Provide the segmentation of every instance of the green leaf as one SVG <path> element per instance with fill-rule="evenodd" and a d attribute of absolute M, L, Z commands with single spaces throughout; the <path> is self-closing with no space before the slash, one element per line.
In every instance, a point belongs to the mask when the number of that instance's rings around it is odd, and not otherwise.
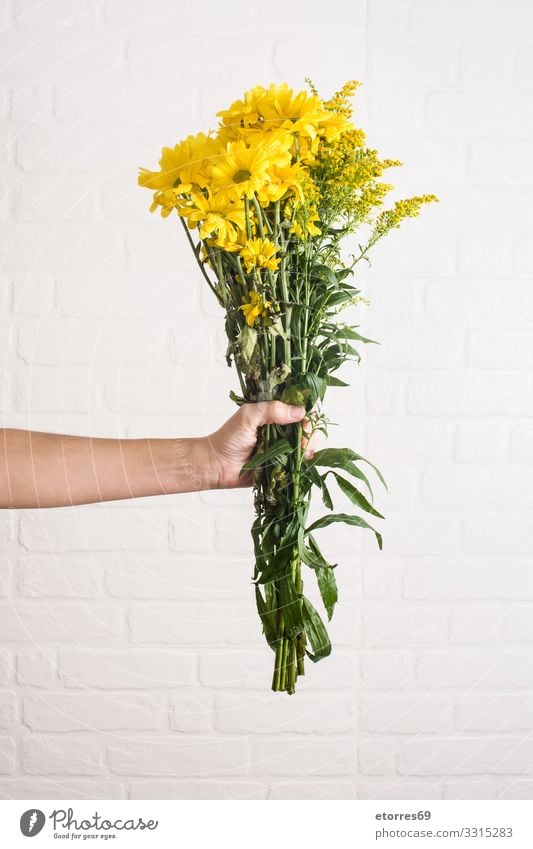
<path fill-rule="evenodd" d="M 323 400 L 327 384 L 325 379 L 313 373 L 307 373 L 304 377 L 304 379 L 310 392 L 309 402 L 311 407 L 315 404 L 318 399 Z"/>
<path fill-rule="evenodd" d="M 252 525 L 251 531 L 254 547 L 255 561 L 254 578 L 256 578 L 258 571 L 262 568 L 262 564 L 265 557 L 264 547 L 262 543 L 262 538 L 264 535 L 261 524 L 261 517 L 257 516 Z"/>
<path fill-rule="evenodd" d="M 311 269 L 311 279 L 316 281 L 317 279 L 325 281 L 328 285 L 333 287 L 336 289 L 338 285 L 337 277 L 335 273 L 329 266 L 323 265 L 313 265 Z"/>
<path fill-rule="evenodd" d="M 343 327 L 338 329 L 338 334 L 343 337 L 369 344 L 381 344 L 377 341 L 363 336 L 357 332 L 351 327 Z"/>
<path fill-rule="evenodd" d="M 268 563 L 254 583 L 261 585 L 266 585 L 285 577 L 292 575 L 292 569 L 290 561 L 290 549 L 287 549 L 286 552 L 280 551 L 276 553 L 276 555 L 271 557 Z"/>
<path fill-rule="evenodd" d="M 320 476 L 321 480 L 321 484 L 322 498 L 324 505 L 327 509 L 332 510 L 333 508 L 333 504 L 331 496 L 328 488 L 325 481 L 325 476 Z"/>
<path fill-rule="evenodd" d="M 238 338 L 238 342 L 241 356 L 243 363 L 247 365 L 250 363 L 257 343 L 257 330 L 246 323 L 241 330 Z"/>
<path fill-rule="evenodd" d="M 321 567 L 316 569 L 317 581 L 322 600 L 328 616 L 328 622 L 332 618 L 334 607 L 338 599 L 338 591 L 334 572 L 332 568 Z"/>
<path fill-rule="evenodd" d="M 313 569 L 328 567 L 333 564 L 327 563 L 316 543 L 310 534 L 309 541 L 309 546 L 305 545 L 302 537 L 299 546 L 299 553 L 302 560 L 305 563 Z M 310 544 L 313 539 L 314 545 Z"/>
<path fill-rule="evenodd" d="M 304 596 L 302 599 L 302 613 L 307 637 L 312 648 L 313 653 L 306 649 L 307 655 L 314 663 L 327 656 L 331 653 L 331 644 L 324 624 L 319 614 L 309 600 Z"/>
<path fill-rule="evenodd" d="M 260 589 L 256 584 L 255 593 L 257 609 L 263 625 L 263 632 L 267 641 L 271 648 L 275 651 L 277 638 L 277 632 L 276 621 L 274 612 L 269 609 L 261 593 Z"/>
<path fill-rule="evenodd" d="M 290 367 L 284 362 L 270 371 L 268 379 L 268 385 L 270 389 L 272 389 L 277 386 L 283 383 L 287 378 L 291 371 Z"/>
<path fill-rule="evenodd" d="M 339 350 L 343 355 L 348 356 L 354 356 L 358 360 L 362 359 L 361 358 L 357 350 L 352 346 L 346 342 L 339 342 L 338 345 Z"/>
<path fill-rule="evenodd" d="M 264 451 L 254 454 L 242 467 L 239 474 L 240 476 L 246 470 L 257 468 L 271 460 L 276 461 L 295 450 L 288 440 L 282 439 L 271 445 Z"/>
<path fill-rule="evenodd" d="M 234 391 L 235 390 L 230 390 L 229 395 L 230 399 L 234 401 L 238 406 L 240 406 L 245 403 L 245 399 L 242 397 L 237 395 Z"/>
<path fill-rule="evenodd" d="M 327 302 L 328 307 L 333 306 L 337 306 L 349 300 L 353 297 L 353 292 L 351 291 L 343 289 L 333 293 L 328 299 Z"/>
<path fill-rule="evenodd" d="M 300 546 L 300 555 L 303 561 L 315 571 L 320 594 L 328 615 L 328 620 L 331 620 L 333 612 L 334 606 L 338 599 L 338 592 L 334 572 L 333 570 L 337 564 L 330 564 L 326 561 L 319 548 L 314 538 L 310 534 L 309 539 L 309 547 L 302 543 Z"/>
<path fill-rule="evenodd" d="M 288 384 L 284 389 L 281 395 L 280 399 L 283 403 L 296 405 L 299 406 L 304 406 L 307 399 L 306 398 L 309 394 L 308 390 L 298 388 L 295 384 Z"/>
<path fill-rule="evenodd" d="M 349 448 L 327 448 L 315 453 L 312 462 L 317 465 L 328 466 L 332 468 L 342 468 L 346 471 L 355 476 L 361 478 L 361 473 L 354 475 L 353 468 L 348 461 L 363 461 L 372 467 L 385 489 L 389 489 L 381 473 L 377 467 L 366 458 Z M 364 477 L 363 478 L 369 487 L 368 483 Z"/>
<path fill-rule="evenodd" d="M 296 591 L 292 574 L 284 576 L 279 582 L 280 596 L 280 606 L 283 614 L 284 632 L 288 637 L 295 637 L 304 630 L 304 622 L 302 612 L 301 598 Z"/>
<path fill-rule="evenodd" d="M 337 270 L 337 277 L 339 280 L 343 280 L 349 276 L 351 276 L 355 273 L 351 267 L 346 267 L 339 270 Z"/>
<path fill-rule="evenodd" d="M 346 479 L 334 472 L 331 472 L 334 476 L 341 490 L 350 500 L 353 504 L 360 507 L 367 512 L 379 518 L 384 519 L 384 516 L 375 509 L 358 489 Z"/>
<path fill-rule="evenodd" d="M 371 530 L 375 534 L 380 550 L 382 549 L 382 535 L 370 525 L 361 517 L 354 515 L 342 513 L 337 514 L 329 514 L 320 518 L 310 525 L 306 530 L 306 534 L 307 534 L 316 529 L 326 527 L 333 523 L 341 522 Z"/>
<path fill-rule="evenodd" d="M 386 483 L 384 478 L 378 468 L 371 462 L 367 459 L 361 455 L 355 452 L 350 449 L 346 449 L 351 452 L 351 459 L 355 461 L 362 461 L 368 464 L 373 469 L 376 474 L 378 478 L 388 492 L 388 487 Z"/>
<path fill-rule="evenodd" d="M 332 375 L 328 375 L 326 378 L 326 382 L 329 386 L 333 386 L 344 387 L 349 386 L 349 384 L 336 377 Z"/>
<path fill-rule="evenodd" d="M 333 509 L 333 503 L 327 486 L 325 482 L 324 476 L 320 475 L 316 467 L 310 463 L 302 468 L 303 473 L 307 474 L 312 483 L 321 489 L 322 499 L 324 506 L 328 509 Z"/>
<path fill-rule="evenodd" d="M 363 481 L 367 486 L 372 498 L 373 496 L 373 491 L 367 476 L 360 470 L 355 465 L 350 459 L 350 449 L 344 448 L 338 449 L 332 448 L 328 448 L 315 452 L 313 458 L 309 461 L 309 465 L 325 466 L 331 468 L 341 468 L 349 474 Z"/>
<path fill-rule="evenodd" d="M 312 552 L 314 556 L 322 567 L 334 569 L 338 564 L 331 564 L 326 560 L 324 556 L 320 550 L 318 545 L 314 537 L 310 533 L 308 536 L 309 547 Z"/>
<path fill-rule="evenodd" d="M 257 584 L 267 584 L 292 574 L 291 555 L 294 548 L 298 545 L 298 541 L 301 530 L 298 515 L 293 515 L 286 526 L 283 535 L 277 541 L 275 555 L 269 547 L 268 539 L 268 529 L 265 533 L 263 540 L 265 551 L 258 557 L 256 548 L 256 560 L 260 573 L 256 580 Z M 275 519 L 267 526 L 269 530 L 272 523 L 274 526 L 280 519 Z M 260 552 L 264 546 L 259 545 Z"/>

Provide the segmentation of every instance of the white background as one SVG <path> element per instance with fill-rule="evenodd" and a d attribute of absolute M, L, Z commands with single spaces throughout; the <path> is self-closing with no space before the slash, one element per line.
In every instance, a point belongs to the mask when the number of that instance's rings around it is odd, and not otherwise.
<path fill-rule="evenodd" d="M 375 460 L 390 483 L 390 495 L 377 488 L 376 505 L 386 514 L 384 551 L 357 529 L 334 526 L 320 532 L 324 551 L 337 565 L 341 599 L 330 627 L 334 654 L 308 670 L 294 697 L 270 692 L 273 655 L 262 637 L 251 586 L 251 491 L 226 491 L 48 511 L 3 511 L 0 517 L 0 795 L 5 798 L 447 798 L 533 798 L 533 426 L 531 230 L 531 13 L 526 1 L 465 0 L 244 2 L 5 0 L 0 3 L 2 244 L 0 409 L 4 426 L 103 436 L 185 436 L 213 432 L 235 409 L 227 394 L 238 382 L 224 362 L 223 315 L 203 282 L 176 217 L 162 221 L 148 212 L 150 193 L 136 186 L 137 166 L 155 167 L 163 145 L 216 125 L 215 113 L 255 84 L 286 81 L 299 90 L 309 74 L 325 97 L 353 77 L 365 83 L 356 96 L 356 120 L 383 155 L 405 161 L 392 175 L 398 196 L 434 191 L 442 200 L 383 241 L 359 281 L 371 303 L 358 311 L 362 330 L 383 343 L 366 348 L 363 365 L 344 370 L 351 387 L 330 391 L 325 409 L 333 420 L 328 444 L 348 445 Z"/>

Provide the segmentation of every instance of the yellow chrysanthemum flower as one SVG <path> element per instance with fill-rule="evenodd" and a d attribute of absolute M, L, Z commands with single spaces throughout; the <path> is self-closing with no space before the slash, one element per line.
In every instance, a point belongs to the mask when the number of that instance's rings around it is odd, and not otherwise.
<path fill-rule="evenodd" d="M 347 109 L 340 108 L 336 112 L 332 106 L 328 108 L 316 94 L 309 95 L 305 90 L 296 94 L 284 83 L 280 85 L 273 84 L 267 89 L 257 86 L 245 93 L 243 100 L 237 100 L 227 109 L 216 113 L 223 118 L 218 133 L 218 140 L 223 143 L 241 139 L 251 145 L 264 143 L 265 135 L 284 132 L 290 136 L 289 147 L 295 160 L 311 162 L 315 158 L 319 138 L 324 137 L 329 141 L 336 139 L 344 132 L 352 128 Z M 344 105 L 351 90 L 347 91 L 340 106 Z"/>
<path fill-rule="evenodd" d="M 252 198 L 255 192 L 259 192 L 269 180 L 268 168 L 274 165 L 285 166 L 290 163 L 291 156 L 283 139 L 274 138 L 260 144 L 249 146 L 244 141 L 232 142 L 228 143 L 216 162 L 209 167 L 209 171 L 211 186 L 230 200 L 238 201 L 244 197 Z"/>
<path fill-rule="evenodd" d="M 208 239 L 207 243 L 213 247 L 231 253 L 239 252 L 243 247 L 246 240 L 246 233 L 243 231 L 239 231 L 236 236 L 235 240 L 231 241 L 219 236 L 213 239 Z"/>
<path fill-rule="evenodd" d="M 352 122 L 343 115 L 333 112 L 328 112 L 326 117 L 320 121 L 319 130 L 320 134 L 324 136 L 327 141 L 333 141 L 339 138 L 344 133 L 354 129 Z"/>
<path fill-rule="evenodd" d="M 195 136 L 191 135 L 171 148 L 163 147 L 159 172 L 150 172 L 146 169 L 142 169 L 139 178 L 139 184 L 155 189 L 176 188 L 183 187 L 181 191 L 189 191 L 191 185 L 195 183 L 203 187 L 207 185 L 208 179 L 206 165 L 219 151 L 219 144 L 214 138 L 207 136 L 203 133 L 199 133 Z"/>
<path fill-rule="evenodd" d="M 239 309 L 243 312 L 246 321 L 249 326 L 253 326 L 255 322 L 258 318 L 267 316 L 267 308 L 272 305 L 270 301 L 263 301 L 263 300 L 260 294 L 252 290 L 248 292 L 249 301 L 240 306 Z"/>
<path fill-rule="evenodd" d="M 258 110 L 259 101 L 266 91 L 263 86 L 258 85 L 246 92 L 243 100 L 237 100 L 232 103 L 228 109 L 219 111 L 217 116 L 222 118 L 222 123 L 225 129 L 224 138 L 228 140 L 235 140 L 239 138 L 239 132 L 241 128 L 251 124 L 256 124 L 260 118 L 260 113 Z"/>
<path fill-rule="evenodd" d="M 300 164 L 296 163 L 282 168 L 274 165 L 268 169 L 269 181 L 258 194 L 258 199 L 262 206 L 268 206 L 269 203 L 273 203 L 288 195 L 294 196 L 302 203 L 304 199 L 303 186 L 306 176 Z"/>
<path fill-rule="evenodd" d="M 274 271 L 278 269 L 280 259 L 275 257 L 278 247 L 268 239 L 258 238 L 253 239 L 248 239 L 240 254 L 245 264 L 248 274 L 255 268 L 265 268 Z"/>
<path fill-rule="evenodd" d="M 239 231 L 245 229 L 245 213 L 243 204 L 229 203 L 224 196 L 218 193 L 213 194 L 209 193 L 207 197 L 202 194 L 191 196 L 191 204 L 180 208 L 179 215 L 187 219 L 189 228 L 193 229 L 198 224 L 200 238 L 205 239 L 216 234 L 222 241 L 232 243 L 237 241 Z"/>
<path fill-rule="evenodd" d="M 179 202 L 179 196 L 188 192 L 195 188 L 197 190 L 208 185 L 209 179 L 206 166 L 218 152 L 219 147 L 216 141 L 202 132 L 194 136 L 190 135 L 172 148 L 163 147 L 159 171 L 152 171 L 144 168 L 140 169 L 138 180 L 139 185 L 155 190 L 154 198 L 151 211 L 161 206 L 163 216 L 168 215 Z"/>
<path fill-rule="evenodd" d="M 308 137 L 312 139 L 316 136 L 320 122 L 328 117 L 327 113 L 320 98 L 314 95 L 309 95 L 304 89 L 295 95 L 293 91 L 285 82 L 279 85 L 272 84 L 263 96 L 259 98 L 257 108 L 267 129 L 273 129 L 281 127 Z"/>

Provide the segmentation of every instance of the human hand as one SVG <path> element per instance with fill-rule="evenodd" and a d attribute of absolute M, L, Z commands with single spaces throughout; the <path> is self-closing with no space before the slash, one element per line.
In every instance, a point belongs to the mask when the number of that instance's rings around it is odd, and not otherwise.
<path fill-rule="evenodd" d="M 213 464 L 217 470 L 218 489 L 252 486 L 253 480 L 253 471 L 247 471 L 239 478 L 239 473 L 243 465 L 250 457 L 256 445 L 258 427 L 268 424 L 286 425 L 301 421 L 304 432 L 302 436 L 302 448 L 309 459 L 313 454 L 317 436 L 316 432 L 308 439 L 312 427 L 303 406 L 295 407 L 279 401 L 266 401 L 244 404 L 215 432 L 207 438 Z"/>

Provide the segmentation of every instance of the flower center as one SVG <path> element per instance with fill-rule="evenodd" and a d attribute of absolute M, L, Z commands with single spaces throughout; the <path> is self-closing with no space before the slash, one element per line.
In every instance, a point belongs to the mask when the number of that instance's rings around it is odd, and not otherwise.
<path fill-rule="evenodd" d="M 236 183 L 242 183 L 251 178 L 251 171 L 241 169 L 234 175 L 233 180 Z"/>

